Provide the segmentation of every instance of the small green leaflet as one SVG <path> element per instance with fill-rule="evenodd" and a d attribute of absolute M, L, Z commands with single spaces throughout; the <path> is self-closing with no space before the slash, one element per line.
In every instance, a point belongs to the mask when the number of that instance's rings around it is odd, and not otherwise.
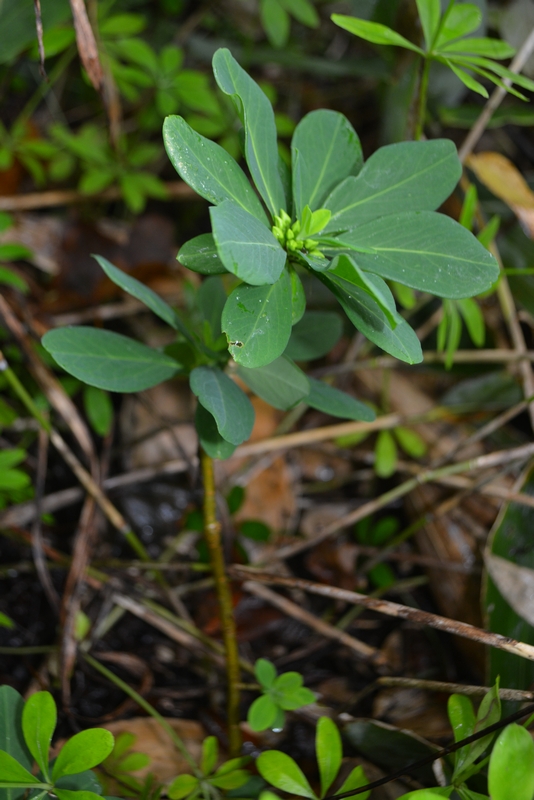
<path fill-rule="evenodd" d="M 249 438 L 254 422 L 254 411 L 250 401 L 241 389 L 225 373 L 218 369 L 209 367 L 197 367 L 191 372 L 190 381 L 191 390 L 198 398 L 200 402 L 214 417 L 220 434 L 224 439 L 232 444 L 237 445 Z"/>
<path fill-rule="evenodd" d="M 455 187 L 461 175 L 462 169 L 454 143 L 446 138 L 422 142 L 403 142 L 385 146 L 376 151 L 366 162 L 357 177 L 349 177 L 336 187 L 325 200 L 325 207 L 333 212 L 325 232 L 350 230 L 378 217 L 405 211 L 435 210 L 447 199 Z"/>
<path fill-rule="evenodd" d="M 302 771 L 291 757 L 279 751 L 272 750 L 261 753 L 256 762 L 258 770 L 264 779 L 277 788 L 290 793 L 316 800 L 316 796 Z"/>
<path fill-rule="evenodd" d="M 25 741 L 32 755 L 44 776 L 48 781 L 48 768 L 49 750 L 57 719 L 56 705 L 50 693 L 43 691 L 32 694 L 25 704 L 22 716 L 22 724 Z"/>
<path fill-rule="evenodd" d="M 278 154 L 276 129 L 273 109 L 269 100 L 255 81 L 244 71 L 226 48 L 219 48 L 213 58 L 213 70 L 215 78 L 221 90 L 233 99 L 245 129 L 245 155 L 254 183 L 272 215 L 278 214 L 287 204 L 281 179 L 278 170 Z"/>
<path fill-rule="evenodd" d="M 435 36 L 438 30 L 441 16 L 441 5 L 440 0 L 416 0 L 419 15 L 424 34 L 425 42 L 427 51 L 431 51 Z"/>
<path fill-rule="evenodd" d="M 443 23 L 435 44 L 435 50 L 441 49 L 444 44 L 451 40 L 467 36 L 478 29 L 482 21 L 482 14 L 481 10 L 477 5 L 470 3 L 453 3 L 445 14 Z"/>
<path fill-rule="evenodd" d="M 281 274 L 287 259 L 286 253 L 271 232 L 250 214 L 232 201 L 226 200 L 218 206 L 210 208 L 210 214 L 214 238 L 220 259 L 228 271 L 250 284 L 258 286 L 275 283 Z"/>
<path fill-rule="evenodd" d="M 300 219 L 304 206 L 309 205 L 312 211 L 321 208 L 324 200 L 337 184 L 350 175 L 357 175 L 361 168 L 363 159 L 359 138 L 350 123 L 343 114 L 323 109 L 308 113 L 299 123 L 294 132 L 291 144 L 292 158 L 293 194 L 296 217 Z"/>
<path fill-rule="evenodd" d="M 89 770 L 96 766 L 106 759 L 113 750 L 114 738 L 110 732 L 101 728 L 94 728 L 80 732 L 67 741 L 61 750 L 54 764 L 52 772 L 52 781 L 57 781 L 61 776 L 71 775 Z"/>
<path fill-rule="evenodd" d="M 310 389 L 309 395 L 305 398 L 305 402 L 312 407 L 330 415 L 346 419 L 365 421 L 373 421 L 376 417 L 374 411 L 368 406 L 345 393 L 321 381 L 309 377 Z"/>
<path fill-rule="evenodd" d="M 50 330 L 42 339 L 43 346 L 66 371 L 83 381 L 99 388 L 120 392 L 136 392 L 150 387 L 173 377 L 181 367 L 174 359 L 125 336 L 110 331 L 82 326 Z"/>
<path fill-rule="evenodd" d="M 212 234 L 202 234 L 186 242 L 181 248 L 176 259 L 189 269 L 204 275 L 210 275 L 223 274 L 228 271 L 220 259 L 215 242 Z"/>
<path fill-rule="evenodd" d="M 235 361 L 245 367 L 254 368 L 263 366 L 271 362 L 283 353 L 290 337 L 292 324 L 292 306 L 291 285 L 288 271 L 284 270 L 278 281 L 271 285 L 257 287 L 242 285 L 237 287 L 228 298 L 222 314 L 222 328 L 228 339 L 228 348 Z"/>
<path fill-rule="evenodd" d="M 354 17 L 337 14 L 333 14 L 331 18 L 334 23 L 348 31 L 372 43 L 382 45 L 394 45 L 406 48 L 423 55 L 423 51 L 407 39 L 386 26 L 381 24 L 360 19 Z"/>
<path fill-rule="evenodd" d="M 195 416 L 195 427 L 199 437 L 199 442 L 202 447 L 211 458 L 222 459 L 230 458 L 234 451 L 237 445 L 232 444 L 224 439 L 219 432 L 215 419 L 211 413 L 199 402 L 196 409 Z"/>
<path fill-rule="evenodd" d="M 163 127 L 163 137 L 166 150 L 171 162 L 184 181 L 201 196 L 216 205 L 228 199 L 233 201 L 258 219 L 265 227 L 268 223 L 265 213 L 245 174 L 234 159 L 219 145 L 197 133 L 179 116 L 170 116 L 165 119 Z"/>
<path fill-rule="evenodd" d="M 288 358 L 282 356 L 274 361 L 260 368 L 250 369 L 239 367 L 238 374 L 250 389 L 261 398 L 274 407 L 283 410 L 287 410 L 293 407 L 302 400 L 306 400 L 310 390 L 310 382 L 306 375 Z"/>
<path fill-rule="evenodd" d="M 331 216 L 331 212 L 327 209 L 320 209 L 312 212 L 309 206 L 305 205 L 302 212 L 301 219 L 302 223 L 299 238 L 304 239 L 309 238 L 323 230 L 327 225 Z"/>
<path fill-rule="evenodd" d="M 334 722 L 328 717 L 321 717 L 318 722 L 316 732 L 316 751 L 321 783 L 321 797 L 325 796 L 336 777 L 342 762 L 342 746 L 341 737 L 338 729 Z"/>

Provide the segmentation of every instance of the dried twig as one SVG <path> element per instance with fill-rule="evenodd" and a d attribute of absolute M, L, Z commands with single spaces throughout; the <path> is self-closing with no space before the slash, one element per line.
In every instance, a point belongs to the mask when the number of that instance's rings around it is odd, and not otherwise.
<path fill-rule="evenodd" d="M 439 692 L 450 694 L 460 694 L 468 696 L 482 697 L 490 691 L 490 687 L 466 685 L 439 681 L 398 677 L 383 676 L 377 679 L 376 684 L 383 686 L 392 687 L 411 688 Z M 500 688 L 498 693 L 501 700 L 519 702 L 534 701 L 534 692 L 523 691 L 514 689 Z"/>
<path fill-rule="evenodd" d="M 77 190 L 56 190 L 34 193 L 26 193 L 10 196 L 0 196 L 0 210 L 13 212 L 75 204 L 85 202 L 116 200 L 122 197 L 122 192 L 119 186 L 112 186 L 100 193 L 88 195 Z M 185 182 L 181 181 L 165 182 L 168 200 L 184 200 L 201 199 Z"/>
<path fill-rule="evenodd" d="M 89 21 L 85 5 L 84 0 L 70 0 L 70 3 L 73 16 L 77 45 L 81 61 L 94 88 L 99 91 L 102 85 L 103 73 L 99 57 L 98 50 L 94 34 Z"/>

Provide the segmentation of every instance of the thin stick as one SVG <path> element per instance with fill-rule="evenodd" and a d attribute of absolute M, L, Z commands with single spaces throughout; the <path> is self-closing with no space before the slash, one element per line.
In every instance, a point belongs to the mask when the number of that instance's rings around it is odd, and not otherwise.
<path fill-rule="evenodd" d="M 382 686 L 393 687 L 413 688 L 450 694 L 461 694 L 467 696 L 482 697 L 490 691 L 490 687 L 467 685 L 438 681 L 397 677 L 384 676 L 377 679 L 376 683 Z M 512 689 L 500 688 L 498 693 L 501 700 L 521 702 L 530 701 L 534 700 L 534 693 L 526 691 Z"/>
<path fill-rule="evenodd" d="M 341 600 L 348 603 L 360 605 L 385 615 L 408 620 L 499 649 L 534 661 L 534 646 L 494 633 L 486 631 L 471 625 L 407 606 L 342 589 L 301 579 L 283 577 L 262 572 L 256 568 L 233 565 L 230 572 L 237 577 L 244 578 L 306 591 L 335 600 Z"/>
<path fill-rule="evenodd" d="M 88 195 L 75 190 L 57 190 L 35 193 L 26 193 L 21 195 L 0 197 L 0 211 L 18 211 L 75 204 L 75 203 L 116 200 L 122 197 L 122 190 L 117 186 L 113 186 L 100 193 Z M 167 200 L 183 200 L 200 199 L 198 195 L 186 184 L 182 181 L 166 182 L 165 187 L 167 191 Z"/>
<path fill-rule="evenodd" d="M 305 625 L 315 630 L 325 637 L 336 640 L 348 647 L 361 658 L 370 659 L 378 666 L 383 666 L 386 662 L 384 656 L 375 648 L 360 641 L 312 614 L 293 602 L 281 595 L 254 581 L 246 581 L 243 585 L 244 590 L 259 597 Z"/>
<path fill-rule="evenodd" d="M 239 685 L 240 681 L 240 671 L 236 629 L 233 613 L 232 599 L 225 566 L 221 538 L 221 525 L 217 518 L 215 484 L 213 460 L 205 451 L 201 450 L 201 461 L 204 489 L 204 531 L 206 543 L 210 554 L 210 560 L 218 599 L 222 633 L 225 647 L 228 691 L 227 706 L 230 757 L 237 757 L 241 750 L 240 711 L 239 707 L 240 697 Z"/>
<path fill-rule="evenodd" d="M 497 87 L 493 92 L 480 115 L 461 146 L 458 154 L 461 162 L 464 163 L 466 159 L 471 153 L 482 135 L 491 117 L 503 100 L 507 93 L 505 88 Z M 533 29 L 517 53 L 509 67 L 510 71 L 519 74 L 534 50 L 534 27 Z M 503 84 L 507 86 L 511 85 L 511 79 L 504 79 Z"/>

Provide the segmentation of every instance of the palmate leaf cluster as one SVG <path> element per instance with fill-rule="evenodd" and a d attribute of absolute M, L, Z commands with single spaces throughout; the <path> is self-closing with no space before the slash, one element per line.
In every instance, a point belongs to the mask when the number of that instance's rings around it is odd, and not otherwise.
<path fill-rule="evenodd" d="M 197 193 L 209 201 L 212 231 L 184 243 L 177 258 L 187 267 L 206 276 L 198 302 L 204 309 L 204 327 L 200 334 L 188 329 L 176 312 L 150 290 L 100 257 L 99 263 L 114 282 L 140 300 L 178 332 L 191 351 L 184 360 L 182 349 L 162 353 L 108 331 L 81 328 L 50 331 L 42 342 L 64 369 L 90 384 L 113 391 L 138 391 L 180 372 L 189 375 L 191 388 L 199 400 L 196 422 L 202 445 L 212 457 L 228 457 L 236 446 L 249 437 L 255 417 L 249 398 L 223 370 L 231 355 L 239 378 L 255 393 L 277 408 L 289 409 L 301 401 L 326 413 L 350 419 L 373 419 L 374 412 L 356 399 L 305 375 L 293 360 L 309 360 L 325 354 L 324 342 L 334 343 L 342 332 L 338 315 L 307 312 L 303 279 L 320 282 L 329 289 L 352 324 L 374 344 L 408 364 L 422 361 L 421 345 L 414 331 L 397 311 L 387 280 L 446 298 L 464 298 L 488 290 L 499 275 L 495 260 L 470 232 L 450 218 L 435 211 L 454 189 L 462 171 L 453 142 L 446 140 L 400 143 L 379 149 L 364 165 L 359 138 L 345 115 L 329 110 L 312 111 L 296 126 L 291 145 L 291 172 L 279 157 L 273 108 L 265 94 L 225 48 L 214 53 L 213 71 L 220 89 L 233 101 L 242 124 L 244 154 L 253 183 L 225 149 L 199 134 L 180 116 L 167 117 L 163 131 L 165 148 L 178 173 Z"/>
<path fill-rule="evenodd" d="M 516 89 L 503 83 L 501 79 L 507 79 L 517 86 L 534 91 L 534 81 L 511 71 L 497 62 L 512 57 L 516 50 L 506 42 L 492 38 L 471 36 L 479 27 L 482 21 L 481 9 L 473 3 L 449 1 L 446 10 L 442 13 L 440 0 L 416 0 L 424 41 L 421 48 L 385 25 L 344 15 L 335 14 L 331 17 L 336 24 L 361 38 L 374 44 L 398 46 L 412 51 L 429 61 L 437 61 L 450 68 L 466 87 L 487 98 L 488 91 L 473 74 L 488 80 L 523 100 L 528 99 Z"/>

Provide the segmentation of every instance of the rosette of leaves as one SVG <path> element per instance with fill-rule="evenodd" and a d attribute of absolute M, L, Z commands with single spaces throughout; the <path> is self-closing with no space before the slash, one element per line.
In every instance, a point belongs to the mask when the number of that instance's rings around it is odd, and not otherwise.
<path fill-rule="evenodd" d="M 100 257 L 99 262 L 113 282 L 143 302 L 177 332 L 177 344 L 162 353 L 108 331 L 80 327 L 50 331 L 42 341 L 63 369 L 88 383 L 111 391 L 138 391 L 180 373 L 189 376 L 191 389 L 198 398 L 196 425 L 202 446 L 211 457 L 226 458 L 251 434 L 255 414 L 247 396 L 224 370 L 232 356 L 238 377 L 262 399 L 279 409 L 290 409 L 301 401 L 326 413 L 348 419 L 373 420 L 373 410 L 324 382 L 307 377 L 292 359 L 309 360 L 325 354 L 325 341 L 333 345 L 342 332 L 338 316 L 330 314 L 310 320 L 301 276 L 322 282 L 332 293 L 352 324 L 377 346 L 409 364 L 422 361 L 421 345 L 414 331 L 397 311 L 387 280 L 442 297 L 462 298 L 488 290 L 499 275 L 496 261 L 468 230 L 436 210 L 456 186 L 462 169 L 452 141 L 403 142 L 380 149 L 364 164 L 358 136 L 344 115 L 328 110 L 313 111 L 299 122 L 292 137 L 292 171 L 279 158 L 273 107 L 257 83 L 241 68 L 227 49 L 218 49 L 213 58 L 214 75 L 221 91 L 230 97 L 242 122 L 245 157 L 255 186 L 225 149 L 194 131 L 181 116 L 169 116 L 164 123 L 164 143 L 171 161 L 182 178 L 211 204 L 212 233 L 199 235 L 182 246 L 178 258 L 183 265 L 207 277 L 197 296 L 198 330 L 190 330 L 177 313 L 153 292 Z"/>
<path fill-rule="evenodd" d="M 24 703 L 22 697 L 11 687 L 3 685 L 0 689 L 0 713 L 2 721 L 0 732 L 0 797 L 9 800 L 17 800 L 24 797 L 29 789 L 34 800 L 52 796 L 65 800 L 101 800 L 102 788 L 91 770 L 107 758 L 113 749 L 114 740 L 111 733 L 104 729 L 96 728 L 83 731 L 70 738 L 53 761 L 49 761 L 50 744 L 56 726 L 57 712 L 53 697 L 47 692 L 36 692 Z M 35 763 L 38 769 L 36 773 L 33 768 Z"/>
<path fill-rule="evenodd" d="M 250 773 L 244 767 L 251 762 L 251 756 L 238 757 L 225 762 L 217 769 L 218 753 L 218 742 L 216 736 L 210 736 L 203 740 L 200 768 L 198 775 L 185 774 L 177 777 L 170 785 L 167 790 L 168 797 L 172 800 L 182 800 L 186 798 L 193 800 L 198 797 L 208 798 L 216 798 L 220 796 L 219 790 L 230 790 L 237 789 L 245 785 L 250 779 Z"/>
<path fill-rule="evenodd" d="M 263 753 L 257 758 L 256 765 L 259 773 L 269 784 L 285 792 L 315 800 L 325 797 L 336 780 L 341 766 L 343 754 L 341 736 L 335 723 L 329 717 L 321 717 L 317 725 L 315 746 L 320 778 L 320 794 L 315 793 L 301 769 L 291 757 L 281 751 L 271 750 Z M 340 794 L 363 787 L 368 782 L 362 767 L 358 766 L 352 770 L 336 792 Z M 278 796 L 267 790 L 260 795 L 260 800 L 279 800 Z M 371 792 L 358 793 L 359 798 L 366 800 Z"/>
<path fill-rule="evenodd" d="M 303 676 L 297 672 L 289 672 L 278 675 L 275 667 L 269 660 L 261 658 L 256 661 L 255 668 L 255 675 L 261 687 L 263 694 L 253 702 L 249 709 L 247 719 L 250 726 L 254 731 L 261 731 L 270 728 L 277 730 L 282 730 L 285 723 L 285 711 L 297 709 L 315 702 L 315 695 L 310 690 L 303 686 Z"/>

